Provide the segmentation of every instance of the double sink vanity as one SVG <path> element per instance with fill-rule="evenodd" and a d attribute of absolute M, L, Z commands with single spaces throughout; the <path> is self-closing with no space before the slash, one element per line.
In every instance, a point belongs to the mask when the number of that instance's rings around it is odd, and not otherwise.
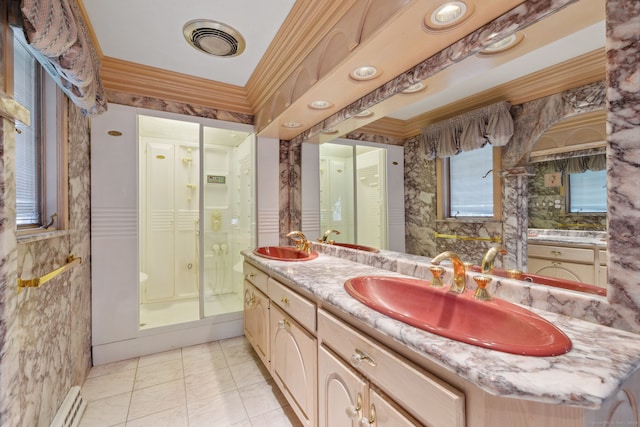
<path fill-rule="evenodd" d="M 640 398 L 640 340 L 637 335 L 532 307 L 518 300 L 520 289 L 539 285 L 493 275 L 487 289 L 492 296 L 488 302 L 473 298 L 475 272 L 468 268 L 464 277 L 467 290 L 453 295 L 448 288 L 454 276 L 453 265 L 444 263 L 443 288 L 432 287 L 431 259 L 387 251 L 358 250 L 351 247 L 312 243 L 306 252 L 290 247 L 273 247 L 244 251 L 245 298 L 245 334 L 304 426 L 330 427 L 359 425 L 392 426 L 428 425 L 436 427 L 543 426 L 552 427 L 638 425 L 636 400 Z"/>

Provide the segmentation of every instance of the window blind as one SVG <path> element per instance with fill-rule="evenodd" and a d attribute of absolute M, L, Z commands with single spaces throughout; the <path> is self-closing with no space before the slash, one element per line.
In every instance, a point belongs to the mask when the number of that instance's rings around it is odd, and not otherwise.
<path fill-rule="evenodd" d="M 18 40 L 14 38 L 14 99 L 30 111 L 31 117 L 31 126 L 26 126 L 20 122 L 16 122 L 16 221 L 18 226 L 40 224 L 39 181 L 39 116 L 39 100 L 38 87 L 39 65 L 35 59 Z"/>

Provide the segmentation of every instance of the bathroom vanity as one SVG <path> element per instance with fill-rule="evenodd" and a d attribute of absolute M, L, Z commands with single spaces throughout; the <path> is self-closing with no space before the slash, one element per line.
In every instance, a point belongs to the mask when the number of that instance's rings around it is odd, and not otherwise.
<path fill-rule="evenodd" d="M 417 277 L 429 264 L 428 259 L 385 251 L 378 254 L 365 254 L 360 251 L 313 244 L 320 254 L 315 260 L 294 262 L 270 260 L 245 250 L 245 334 L 304 426 L 332 427 L 346 425 L 463 427 L 524 426 L 567 427 L 638 424 L 637 400 L 640 396 L 640 338 L 635 334 L 536 309 L 531 310 L 551 322 L 570 337 L 573 347 L 567 354 L 550 357 L 532 357 L 500 352 L 462 343 L 423 331 L 373 310 L 348 295 L 343 286 L 346 279 L 366 275 L 408 277 L 400 273 L 414 272 Z M 450 280 L 451 270 L 446 265 L 445 284 Z"/>
<path fill-rule="evenodd" d="M 541 275 L 605 287 L 607 286 L 607 256 L 606 241 L 602 233 L 596 232 L 566 232 L 551 230 L 530 230 L 528 238 L 528 272 Z"/>

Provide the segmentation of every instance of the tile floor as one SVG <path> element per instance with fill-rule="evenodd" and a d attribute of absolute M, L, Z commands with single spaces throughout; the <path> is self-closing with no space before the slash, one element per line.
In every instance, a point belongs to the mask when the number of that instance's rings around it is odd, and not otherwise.
<path fill-rule="evenodd" d="M 245 338 L 240 337 L 168 351 L 134 359 L 92 367 L 80 393 L 89 404 L 81 420 L 80 427 L 221 427 L 225 426 L 242 427 L 278 427 L 301 426 L 294 413 Z"/>

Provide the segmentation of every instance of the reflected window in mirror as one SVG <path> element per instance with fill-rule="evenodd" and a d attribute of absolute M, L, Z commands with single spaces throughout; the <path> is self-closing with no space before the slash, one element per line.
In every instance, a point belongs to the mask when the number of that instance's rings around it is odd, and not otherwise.
<path fill-rule="evenodd" d="M 499 168 L 501 148 L 495 148 L 488 143 L 484 147 L 475 150 L 465 151 L 450 157 L 438 159 L 441 171 L 438 175 L 442 196 L 442 219 L 488 218 L 495 219 L 500 209 L 500 184 L 496 172 Z"/>
<path fill-rule="evenodd" d="M 548 157 L 544 159 L 532 159 L 531 167 L 534 173 L 529 179 L 528 183 L 529 195 L 528 216 L 530 228 L 576 230 L 589 230 L 602 231 L 606 229 L 606 155 L 595 150 L 591 151 L 581 152 L 570 152 Z"/>
<path fill-rule="evenodd" d="M 568 182 L 567 201 L 568 212 L 577 214 L 584 213 L 605 213 L 607 209 L 606 190 L 606 170 L 594 171 L 587 170 L 587 171 L 576 173 L 569 173 L 567 178 Z"/>

